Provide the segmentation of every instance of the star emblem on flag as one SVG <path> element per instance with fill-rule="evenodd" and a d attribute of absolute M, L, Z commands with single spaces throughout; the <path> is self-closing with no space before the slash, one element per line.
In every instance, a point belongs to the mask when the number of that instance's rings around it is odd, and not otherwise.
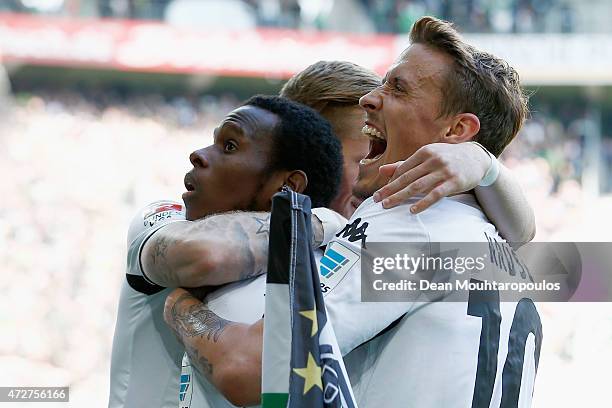
<path fill-rule="evenodd" d="M 316 309 L 311 309 L 313 310 L 307 310 L 299 312 L 300 314 L 301 315 L 307 318 L 312 321 L 311 337 L 314 337 L 315 335 L 318 331 L 318 323 L 316 313 Z"/>
<path fill-rule="evenodd" d="M 309 197 L 287 190 L 274 195 L 270 223 L 269 255 L 266 282 L 266 303 L 262 379 L 262 408 L 322 408 L 326 407 L 345 408 L 357 408 L 335 335 L 333 327 L 328 319 L 319 279 L 319 268 L 311 247 L 312 230 L 310 220 L 311 213 Z"/>
<path fill-rule="evenodd" d="M 317 386 L 323 391 L 321 375 L 322 373 L 321 367 L 317 366 L 315 359 L 309 351 L 308 356 L 307 366 L 303 368 L 294 368 L 293 371 L 305 380 L 304 385 L 304 389 L 303 394 L 305 395 L 309 390 L 315 386 Z"/>

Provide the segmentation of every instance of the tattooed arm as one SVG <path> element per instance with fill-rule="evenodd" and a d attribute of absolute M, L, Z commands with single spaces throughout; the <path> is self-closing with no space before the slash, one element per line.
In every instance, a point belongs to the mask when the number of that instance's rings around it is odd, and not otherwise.
<path fill-rule="evenodd" d="M 192 364 L 203 375 L 235 406 L 246 406 L 259 404 L 261 389 L 261 362 L 263 331 L 263 319 L 252 325 L 230 322 L 218 316 L 203 303 L 181 288 L 175 290 L 167 297 L 164 312 L 164 319 L 185 347 Z"/>
<path fill-rule="evenodd" d="M 144 273 L 149 280 L 164 287 L 197 287 L 209 285 L 218 285 L 236 281 L 259 275 L 264 272 L 267 265 L 269 223 L 270 213 L 242 212 L 235 212 L 210 216 L 201 220 L 171 223 L 155 232 L 144 245 L 141 254 L 141 261 Z"/>
<path fill-rule="evenodd" d="M 270 212 L 231 212 L 211 216 L 195 221 L 188 221 L 171 223 L 157 230 L 145 243 L 141 253 L 141 262 L 144 273 L 151 282 L 166 287 L 194 287 L 218 285 L 237 281 L 262 274 L 267 266 Z M 316 215 L 312 217 L 313 235 L 312 242 L 313 248 L 319 246 L 325 238 L 325 229 L 334 234 L 342 222 L 329 216 L 330 210 L 324 209 L 316 209 L 319 216 L 327 215 L 323 221 Z"/>

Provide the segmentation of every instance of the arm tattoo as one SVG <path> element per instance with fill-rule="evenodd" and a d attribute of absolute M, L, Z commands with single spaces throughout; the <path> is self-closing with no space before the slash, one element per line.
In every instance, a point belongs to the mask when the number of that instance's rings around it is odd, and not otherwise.
<path fill-rule="evenodd" d="M 213 372 L 213 366 L 205 356 L 200 354 L 198 348 L 183 340 L 183 338 L 200 336 L 212 341 L 217 342 L 222 332 L 231 322 L 221 318 L 208 309 L 206 305 L 202 303 L 198 303 L 187 307 L 183 304 L 194 297 L 190 293 L 186 293 L 178 297 L 171 310 L 172 322 L 171 326 L 178 338 L 185 346 L 185 348 L 191 362 L 199 372 L 210 379 Z"/>
<path fill-rule="evenodd" d="M 200 373 L 209 378 L 211 378 L 213 373 L 213 367 L 206 357 L 200 355 L 197 348 L 186 345 L 185 348 L 191 362 L 196 368 Z"/>
<path fill-rule="evenodd" d="M 163 286 L 172 287 L 210 285 L 218 285 L 245 279 L 260 275 L 266 271 L 267 263 L 270 213 L 261 213 L 234 212 L 212 215 L 189 224 L 179 223 L 168 225 L 151 237 L 148 253 L 143 263 L 152 280 Z M 204 253 L 216 254 L 215 250 L 222 250 L 224 255 L 222 263 L 216 262 L 206 265 L 211 268 L 201 272 L 203 276 L 198 269 Z M 195 242 L 201 245 L 202 253 L 197 253 L 198 246 L 192 244 Z M 185 245 L 189 240 L 191 245 Z"/>
<path fill-rule="evenodd" d="M 168 237 L 160 236 L 156 241 L 152 252 L 151 253 L 151 262 L 155 265 L 161 264 L 166 262 L 166 258 L 167 250 L 170 244 L 170 240 Z"/>
<path fill-rule="evenodd" d="M 175 329 L 181 338 L 186 337 L 206 336 L 206 340 L 211 340 L 216 343 L 227 325 L 232 323 L 217 316 L 214 312 L 210 311 L 206 305 L 202 303 L 195 304 L 190 306 L 185 310 L 181 310 L 181 305 L 187 298 L 194 298 L 191 294 L 187 293 L 179 297 L 171 309 L 172 318 L 174 322 Z"/>
<path fill-rule="evenodd" d="M 175 244 L 175 240 L 167 236 L 161 234 L 157 234 L 158 236 L 153 235 L 154 245 L 149 256 L 150 264 L 154 266 L 154 270 L 158 272 L 158 277 L 165 285 L 163 286 L 175 286 L 178 282 L 178 278 L 170 267 L 167 257 L 168 248 Z"/>
<path fill-rule="evenodd" d="M 255 234 L 265 234 L 269 237 L 269 231 L 270 215 L 266 216 L 268 217 L 262 218 L 254 217 L 255 221 L 259 224 L 258 229 Z"/>
<path fill-rule="evenodd" d="M 226 240 L 236 244 L 238 259 L 241 266 L 239 271 L 235 272 L 235 278 L 231 280 L 242 280 L 261 275 L 264 272 L 267 265 L 258 265 L 255 250 L 259 255 L 260 259 L 267 260 L 268 242 L 269 234 L 270 214 L 263 216 L 252 215 L 248 220 L 244 220 L 244 213 L 237 212 L 231 215 L 225 214 L 220 214 L 206 218 L 197 227 L 198 231 L 205 232 L 219 236 L 225 236 Z M 220 222 L 220 217 L 230 217 L 235 214 L 239 215 L 232 220 L 229 219 L 225 222 Z M 262 239 L 266 242 L 262 245 Z M 252 224 L 255 220 L 255 226 Z"/>
<path fill-rule="evenodd" d="M 234 223 L 233 237 L 237 242 L 241 242 L 246 250 L 243 253 L 240 263 L 242 267 L 238 275 L 238 279 L 243 280 L 255 276 L 256 267 L 256 263 L 249 235 L 243 226 L 238 222 Z M 259 229 L 254 235 L 260 234 L 260 229 L 265 228 L 265 224 L 261 224 L 262 221 L 256 217 L 253 218 L 260 224 Z"/>
<path fill-rule="evenodd" d="M 211 215 L 197 221 L 194 221 L 194 227 L 193 231 L 202 232 L 209 232 L 218 233 L 222 232 L 226 224 L 220 223 L 218 217 L 223 217 L 228 216 L 225 214 L 218 214 L 214 215 Z"/>

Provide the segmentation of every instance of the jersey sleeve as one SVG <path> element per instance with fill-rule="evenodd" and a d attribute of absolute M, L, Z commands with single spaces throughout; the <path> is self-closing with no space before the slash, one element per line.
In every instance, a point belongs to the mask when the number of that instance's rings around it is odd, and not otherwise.
<path fill-rule="evenodd" d="M 379 205 L 373 205 L 363 214 L 356 213 L 342 230 L 338 232 L 328 246 L 320 264 L 321 289 L 324 295 L 327 312 L 335 331 L 340 350 L 343 355 L 376 336 L 395 323 L 415 305 L 410 302 L 361 302 L 361 259 L 364 245 L 371 242 L 404 242 L 427 243 L 429 238 L 418 216 L 410 213 L 407 206 L 401 206 L 386 210 Z M 426 251 L 429 246 L 423 245 Z"/>
<path fill-rule="evenodd" d="M 346 218 L 334 211 L 323 207 L 319 207 L 312 209 L 312 214 L 318 218 L 321 222 L 323 227 L 323 232 L 324 236 L 321 246 L 326 246 L 340 229 L 346 224 L 347 220 Z"/>
<path fill-rule="evenodd" d="M 185 210 L 183 205 L 177 202 L 164 200 L 152 203 L 139 211 L 132 220 L 128 232 L 127 270 L 126 277 L 131 287 L 140 292 L 147 294 L 151 294 L 159 292 L 163 287 L 154 283 L 147 278 L 143 270 L 141 260 L 141 253 L 145 243 L 156 231 L 169 224 L 175 222 L 185 221 Z"/>

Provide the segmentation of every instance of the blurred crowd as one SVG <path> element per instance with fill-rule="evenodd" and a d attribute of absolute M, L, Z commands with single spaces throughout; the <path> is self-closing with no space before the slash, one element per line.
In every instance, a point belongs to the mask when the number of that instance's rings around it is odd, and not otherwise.
<path fill-rule="evenodd" d="M 515 140 L 510 144 L 501 157 L 506 166 L 511 168 L 523 187 L 536 213 L 538 231 L 535 240 L 563 241 L 602 240 L 607 234 L 604 230 L 599 233 L 600 239 L 596 239 L 592 234 L 596 232 L 592 226 L 596 224 L 594 217 L 603 216 L 603 208 L 595 209 L 598 201 L 593 199 L 593 193 L 584 188 L 586 160 L 585 141 L 587 136 L 585 130 L 586 122 L 584 109 L 578 106 L 563 112 L 563 116 L 553 115 L 545 105 L 533 108 L 533 113 Z M 602 164 L 599 175 L 610 181 L 612 158 L 612 138 L 602 138 L 601 151 Z"/>
<path fill-rule="evenodd" d="M 139 207 L 157 199 L 180 199 L 183 175 L 190 167 L 187 156 L 193 149 L 211 143 L 213 126 L 238 102 L 231 96 L 210 96 L 195 100 L 180 98 L 168 100 L 153 96 L 120 97 L 112 94 L 42 93 L 33 95 L 18 95 L 13 106 L 0 119 L 0 170 L 6 181 L 0 184 L 0 255 L 3 270 L 0 276 L 0 367 L 0 384 L 39 385 L 71 385 L 71 406 L 104 407 L 107 401 L 109 358 L 120 283 L 124 276 L 127 226 Z M 564 233 L 576 234 L 576 228 L 584 226 L 585 218 L 595 217 L 599 225 L 609 212 L 610 200 L 599 198 L 589 201 L 584 196 L 580 182 L 581 145 L 579 138 L 552 117 L 540 116 L 530 121 L 504 158 L 520 180 L 535 209 L 538 222 L 538 240 L 562 238 Z M 568 309 L 563 316 L 546 305 L 543 316 L 553 321 L 560 318 L 551 346 L 543 352 L 544 372 L 572 366 L 572 359 L 584 354 L 584 339 L 566 324 L 577 319 L 578 308 Z M 601 309 L 595 308 L 590 317 L 600 319 Z M 610 354 L 598 354 L 603 361 L 610 361 Z M 612 335 L 608 329 L 605 339 L 610 340 Z M 551 384 L 543 380 L 543 390 Z"/>
<path fill-rule="evenodd" d="M 572 32 L 574 28 L 574 10 L 568 2 L 556 0 L 466 0 L 462 1 L 442 0 L 360 0 L 374 20 L 377 31 L 381 32 L 402 33 L 407 33 L 415 21 L 423 15 L 433 15 L 454 22 L 464 32 L 475 32 L 479 33 L 500 32 L 526 33 L 550 31 L 561 32 Z M 551 22 L 551 15 L 558 20 Z"/>
<path fill-rule="evenodd" d="M 0 10 L 84 16 L 163 20 L 173 23 L 192 23 L 204 28 L 220 23 L 210 16 L 232 15 L 235 22 L 224 19 L 223 23 L 242 28 L 269 27 L 350 31 L 354 32 L 407 33 L 416 19 L 424 15 L 432 15 L 452 21 L 464 32 L 491 33 L 515 33 L 591 31 L 597 27 L 576 23 L 580 15 L 596 17 L 601 12 L 612 12 L 612 8 L 598 0 L 598 8 L 576 0 L 336 0 L 331 1 L 311 0 L 158 0 L 152 1 L 126 0 L 5 0 L 0 3 Z M 354 26 L 347 26 L 340 21 L 348 14 Z"/>
<path fill-rule="evenodd" d="M 23 385 L 72 385 L 71 401 L 83 400 L 83 406 L 103 406 L 108 396 L 108 364 L 120 282 L 125 271 L 126 227 L 139 207 L 157 199 L 170 198 L 180 199 L 183 175 L 190 167 L 188 155 L 194 147 L 209 145 L 214 119 L 231 108 L 223 98 L 201 101 L 199 107 L 185 100 L 159 101 L 152 97 L 134 98 L 111 104 L 113 96 L 96 96 L 91 103 L 78 94 L 32 95 L 17 98 L 15 106 L 3 114 L 0 124 L 0 170 L 6 179 L 0 186 L 0 258 L 3 262 L 0 277 L 0 367 L 0 383 Z"/>

